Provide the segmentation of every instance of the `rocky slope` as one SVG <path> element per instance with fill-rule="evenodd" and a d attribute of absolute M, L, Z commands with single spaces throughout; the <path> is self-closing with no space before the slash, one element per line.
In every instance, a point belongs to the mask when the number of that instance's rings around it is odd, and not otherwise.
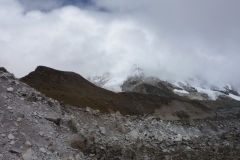
<path fill-rule="evenodd" d="M 213 102 L 210 106 L 215 108 L 213 117 L 201 119 L 184 118 L 181 120 L 164 120 L 150 114 L 143 116 L 139 115 L 131 116 L 124 116 L 118 112 L 112 113 L 102 114 L 97 110 L 84 106 L 82 108 L 61 104 L 57 101 L 47 97 L 41 93 L 16 79 L 12 74 L 0 71 L 0 105 L 1 109 L 0 114 L 0 159 L 7 160 L 16 160 L 20 159 L 27 160 L 37 159 L 56 160 L 60 159 L 64 160 L 97 159 L 124 159 L 128 160 L 133 159 L 157 159 L 163 159 L 167 160 L 174 159 L 230 159 L 237 160 L 240 156 L 240 127 L 239 123 L 240 117 L 240 105 L 234 100 L 231 108 L 227 107 L 228 101 L 220 106 Z M 186 115 L 179 112 L 178 114 L 183 117 Z"/>

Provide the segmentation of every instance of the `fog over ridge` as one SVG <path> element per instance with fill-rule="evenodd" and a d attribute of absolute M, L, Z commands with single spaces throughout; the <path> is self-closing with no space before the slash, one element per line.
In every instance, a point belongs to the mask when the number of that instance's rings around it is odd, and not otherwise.
<path fill-rule="evenodd" d="M 51 1 L 41 0 L 30 1 L 28 0 L 0 0 L 0 53 L 1 55 L 0 64 L 13 73 L 18 77 L 24 76 L 34 69 L 39 65 L 45 65 L 57 69 L 77 72 L 85 77 L 97 73 L 112 72 L 117 78 L 126 77 L 134 64 L 142 68 L 146 74 L 156 76 L 163 79 L 185 79 L 191 77 L 199 76 L 214 84 L 220 84 L 228 82 L 237 87 L 240 88 L 239 76 L 240 78 L 239 63 L 240 57 L 239 53 L 240 49 L 240 22 L 239 18 L 240 14 L 239 8 L 240 2 L 233 0 L 228 2 L 220 0 L 206 1 L 206 0 L 195 2 L 189 0 L 173 1 L 160 1 L 152 0 L 148 1 L 138 0 L 134 0 L 130 2 L 126 0 L 118 1 L 103 0 L 81 1 L 49 0 Z"/>

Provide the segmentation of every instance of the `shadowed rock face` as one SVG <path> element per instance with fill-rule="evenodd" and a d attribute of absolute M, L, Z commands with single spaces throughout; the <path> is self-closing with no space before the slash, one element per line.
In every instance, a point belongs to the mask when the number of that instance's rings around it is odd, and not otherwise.
<path fill-rule="evenodd" d="M 24 82 L 37 89 L 48 96 L 68 104 L 80 107 L 84 107 L 88 106 L 92 108 L 97 109 L 104 113 L 114 111 L 114 112 L 119 111 L 123 114 L 141 114 L 154 113 L 156 109 L 159 109 L 163 106 L 168 106 L 173 100 L 182 101 L 188 103 L 194 107 L 201 108 L 203 112 L 207 111 L 207 108 L 199 103 L 185 99 L 171 96 L 174 93 L 170 93 L 165 87 L 165 92 L 161 92 L 168 96 L 149 94 L 143 94 L 131 92 L 123 93 L 115 93 L 101 88 L 96 86 L 85 79 L 81 76 L 75 73 L 56 70 L 54 69 L 42 66 L 35 68 L 37 69 L 21 79 Z M 148 90 L 149 86 L 146 86 L 145 89 Z M 158 92 L 160 89 L 162 88 L 158 88 Z"/>
<path fill-rule="evenodd" d="M 161 82 L 157 82 L 159 83 L 155 86 L 150 84 L 145 83 L 141 83 L 135 86 L 134 87 L 132 90 L 134 92 L 142 93 L 147 94 L 152 94 L 161 96 L 171 98 L 180 98 L 179 96 L 175 94 L 170 90 L 164 86 Z"/>
<path fill-rule="evenodd" d="M 0 67 L 0 71 L 2 71 L 8 73 L 8 72 L 4 67 Z"/>
<path fill-rule="evenodd" d="M 160 79 L 153 77 L 148 77 L 143 74 L 143 73 L 139 75 L 134 75 L 127 78 L 121 86 L 122 90 L 126 92 L 134 92 L 146 94 L 157 95 L 164 97 L 181 99 L 177 94 L 173 93 L 173 89 L 175 89 L 176 88 L 169 83 L 165 81 L 161 81 Z"/>

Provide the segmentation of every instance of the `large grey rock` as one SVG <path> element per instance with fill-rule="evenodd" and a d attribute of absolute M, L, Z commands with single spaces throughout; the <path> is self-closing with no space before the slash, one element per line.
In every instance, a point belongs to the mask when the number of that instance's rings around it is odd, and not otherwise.
<path fill-rule="evenodd" d="M 42 153 L 46 153 L 46 150 L 42 147 L 41 146 L 40 150 Z"/>
<path fill-rule="evenodd" d="M 103 127 L 101 127 L 99 128 L 101 133 L 104 134 L 106 134 L 106 129 Z"/>
<path fill-rule="evenodd" d="M 23 160 L 39 160 L 38 156 L 37 158 L 33 150 L 32 149 L 28 149 L 22 156 Z"/>
<path fill-rule="evenodd" d="M 5 145 L 6 143 L 4 140 L 0 139 L 0 145 Z"/>
<path fill-rule="evenodd" d="M 86 147 L 84 141 L 85 143 L 85 139 L 77 136 L 72 136 L 74 137 L 70 137 L 68 140 L 68 143 L 71 147 L 75 149 L 79 149 L 80 151 L 85 152 L 86 151 Z"/>
<path fill-rule="evenodd" d="M 36 102 L 37 100 L 37 99 L 34 92 L 30 92 L 32 93 L 29 93 L 26 99 L 31 102 Z"/>
<path fill-rule="evenodd" d="M 76 125 L 76 124 L 71 118 L 67 117 L 63 118 L 61 118 L 59 122 L 60 126 L 68 127 L 73 133 L 77 133 L 78 131 Z"/>
<path fill-rule="evenodd" d="M 28 141 L 27 142 L 26 140 L 25 145 L 29 147 L 33 145 Z"/>
<path fill-rule="evenodd" d="M 22 153 L 22 150 L 20 148 L 16 147 L 12 147 L 10 150 L 11 153 L 15 153 L 20 154 Z"/>
<path fill-rule="evenodd" d="M 55 113 L 49 112 L 51 113 L 49 113 L 45 116 L 45 120 L 46 119 L 53 122 L 58 125 L 59 125 L 60 120 L 60 116 Z"/>
<path fill-rule="evenodd" d="M 52 152 L 54 152 L 56 149 L 56 143 L 52 142 L 48 145 L 47 149 Z"/>
<path fill-rule="evenodd" d="M 13 92 L 14 89 L 12 87 L 8 87 L 10 88 L 7 88 L 8 93 L 9 92 Z"/>
<path fill-rule="evenodd" d="M 8 139 L 12 140 L 12 139 L 16 138 L 11 134 L 9 134 L 8 137 Z"/>
<path fill-rule="evenodd" d="M 52 98 L 48 98 L 47 101 L 48 105 L 52 107 L 56 104 L 55 103 L 53 99 Z"/>
<path fill-rule="evenodd" d="M 129 134 L 129 136 L 132 140 L 136 140 L 139 136 L 138 130 L 134 129 L 136 130 L 132 130 Z"/>

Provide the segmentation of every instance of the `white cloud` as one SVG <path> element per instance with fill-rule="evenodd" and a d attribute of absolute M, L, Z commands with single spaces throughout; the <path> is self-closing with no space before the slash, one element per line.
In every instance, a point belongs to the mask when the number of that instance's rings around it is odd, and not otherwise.
<path fill-rule="evenodd" d="M 182 3 L 180 8 L 175 4 L 169 2 L 149 1 L 140 1 L 132 3 L 128 1 L 118 1 L 118 3 L 106 0 L 99 0 L 96 5 L 112 11 L 108 13 L 90 9 L 82 9 L 72 6 L 67 6 L 55 9 L 48 12 L 42 12 L 39 10 L 29 10 L 26 12 L 25 8 L 17 0 L 0 0 L 0 53 L 1 55 L 0 64 L 19 77 L 23 76 L 33 70 L 39 65 L 44 65 L 62 70 L 67 70 L 76 72 L 86 77 L 94 73 L 101 73 L 107 71 L 112 72 L 119 77 L 127 75 L 133 64 L 136 64 L 144 69 L 148 73 L 165 79 L 172 78 L 178 78 L 180 79 L 197 75 L 202 76 L 213 83 L 217 83 L 223 81 L 228 81 L 240 87 L 238 80 L 240 73 L 238 69 L 239 51 L 239 46 L 236 44 L 239 39 L 234 33 L 239 34 L 235 29 L 240 25 L 237 21 L 235 27 L 233 20 L 227 20 L 229 26 L 220 22 L 221 18 L 226 19 L 230 17 L 230 13 L 224 17 L 218 17 L 216 22 L 210 22 L 214 13 L 219 13 L 219 9 L 206 6 L 202 3 L 198 3 L 198 7 L 192 4 L 186 6 Z M 54 1 L 51 1 L 50 9 L 55 5 Z M 229 29 L 229 36 L 225 31 Z M 187 7 L 187 11 L 181 8 Z M 204 12 L 199 9 L 207 9 Z M 235 19 L 235 13 L 232 18 Z M 223 32 L 220 36 L 217 34 Z M 226 26 L 219 26 L 221 24 Z"/>

